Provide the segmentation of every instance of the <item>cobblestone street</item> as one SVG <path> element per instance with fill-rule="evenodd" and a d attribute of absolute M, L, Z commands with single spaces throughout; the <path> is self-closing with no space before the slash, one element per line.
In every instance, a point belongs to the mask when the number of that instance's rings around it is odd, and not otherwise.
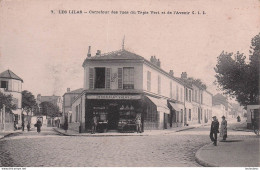
<path fill-rule="evenodd" d="M 190 130 L 159 136 L 124 136 L 102 137 L 83 137 L 59 136 L 50 129 L 45 129 L 39 135 L 35 132 L 25 132 L 21 135 L 10 137 L 0 140 L 0 158 L 2 166 L 15 166 L 19 167 L 23 166 L 28 167 L 32 166 L 37 167 L 42 166 L 46 167 L 51 166 L 58 167 L 77 166 L 75 167 L 112 166 L 128 166 L 132 167 L 145 166 L 187 166 L 201 166 L 195 162 L 195 154 L 198 149 L 204 145 L 210 143 L 209 136 L 209 127 L 202 127 Z M 230 136 L 234 135 L 238 138 L 250 137 L 251 133 L 238 132 L 230 131 Z"/>

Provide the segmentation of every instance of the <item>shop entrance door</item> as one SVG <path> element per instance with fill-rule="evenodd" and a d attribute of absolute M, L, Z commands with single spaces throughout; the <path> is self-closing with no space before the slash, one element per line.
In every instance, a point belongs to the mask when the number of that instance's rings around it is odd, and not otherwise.
<path fill-rule="evenodd" d="M 108 129 L 111 130 L 116 130 L 118 127 L 119 116 L 119 112 L 118 105 L 111 105 L 109 106 L 108 117 Z"/>

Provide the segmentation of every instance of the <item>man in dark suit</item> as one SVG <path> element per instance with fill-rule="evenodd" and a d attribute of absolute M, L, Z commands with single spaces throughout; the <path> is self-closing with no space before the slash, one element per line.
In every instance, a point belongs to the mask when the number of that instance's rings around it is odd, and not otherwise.
<path fill-rule="evenodd" d="M 211 124 L 210 137 L 211 141 L 214 142 L 215 147 L 217 144 L 217 133 L 219 133 L 219 123 L 216 117 L 216 116 L 211 117 L 213 118 L 213 120 Z"/>

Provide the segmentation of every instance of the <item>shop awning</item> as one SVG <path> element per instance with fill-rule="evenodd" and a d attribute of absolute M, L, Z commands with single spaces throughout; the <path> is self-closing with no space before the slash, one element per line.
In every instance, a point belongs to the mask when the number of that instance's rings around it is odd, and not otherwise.
<path fill-rule="evenodd" d="M 169 108 L 167 106 L 167 100 L 163 99 L 160 99 L 149 96 L 147 96 L 157 107 L 157 111 L 159 111 L 169 114 L 170 112 Z"/>
<path fill-rule="evenodd" d="M 173 109 L 177 111 L 181 111 L 182 107 L 178 106 L 180 105 L 176 103 L 169 102 Z"/>

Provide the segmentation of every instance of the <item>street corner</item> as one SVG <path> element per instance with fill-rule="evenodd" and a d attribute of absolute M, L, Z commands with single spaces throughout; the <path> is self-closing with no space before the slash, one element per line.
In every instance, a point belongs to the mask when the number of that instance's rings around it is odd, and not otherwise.
<path fill-rule="evenodd" d="M 195 157 L 196 162 L 201 165 L 205 167 L 218 167 L 217 165 L 213 163 L 206 159 L 207 158 L 214 152 L 214 148 L 215 149 L 213 144 L 212 143 L 208 143 L 210 144 L 207 144 L 202 147 L 196 152 Z"/>

